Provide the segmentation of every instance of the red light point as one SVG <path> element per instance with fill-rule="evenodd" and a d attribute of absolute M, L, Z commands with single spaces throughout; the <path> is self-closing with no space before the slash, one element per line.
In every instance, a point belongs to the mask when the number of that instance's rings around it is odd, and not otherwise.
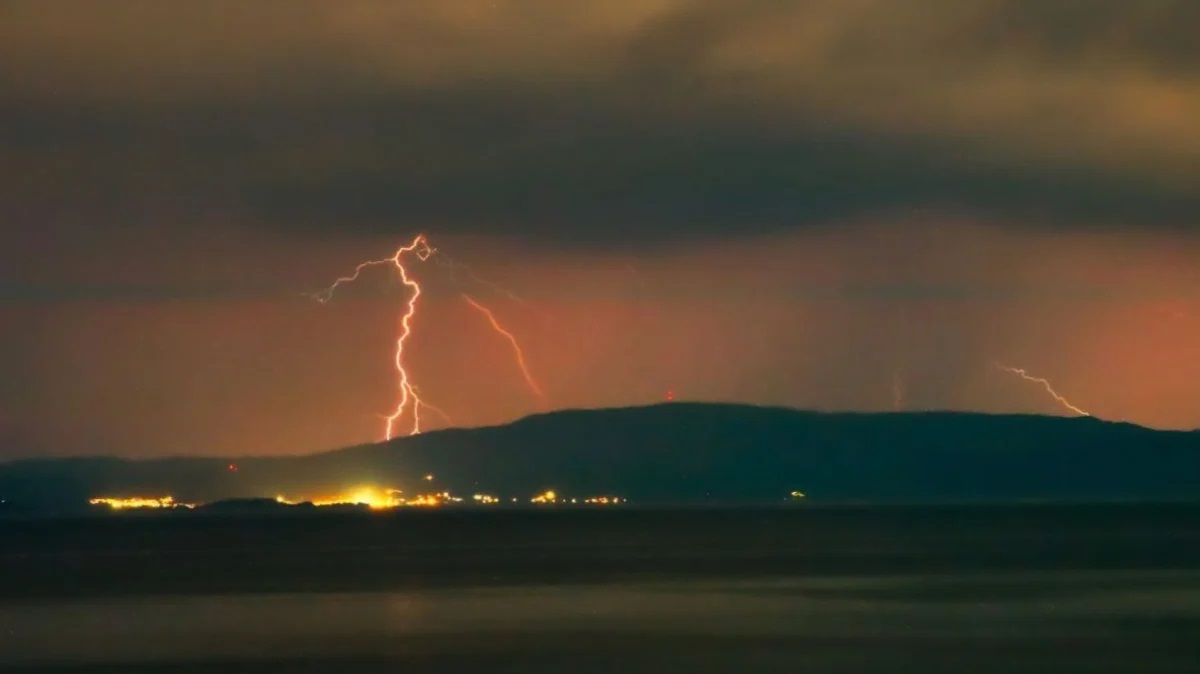
<path fill-rule="evenodd" d="M 237 464 L 231 463 L 227 466 L 228 471 L 233 472 L 238 472 L 239 468 L 238 468 Z"/>
<path fill-rule="evenodd" d="M 668 390 L 666 394 L 666 400 L 669 401 L 674 401 L 675 399 L 675 395 L 673 391 L 672 390 Z"/>

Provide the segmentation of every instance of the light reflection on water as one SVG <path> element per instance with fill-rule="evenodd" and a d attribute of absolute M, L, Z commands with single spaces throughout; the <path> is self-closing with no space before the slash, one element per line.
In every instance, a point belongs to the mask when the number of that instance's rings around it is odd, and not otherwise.
<path fill-rule="evenodd" d="M 328 594 L 282 594 L 131 598 L 0 604 L 0 664 L 70 662 L 115 662 L 321 655 L 403 649 L 405 638 L 437 635 L 544 634 L 548 640 L 591 632 L 636 634 L 779 636 L 827 638 L 954 638 L 1024 639 L 1120 637 L 1141 621 L 1147 626 L 1165 618 L 1200 619 L 1200 573 L 1140 573 L 1047 574 L 803 579 L 744 582 L 692 582 L 587 586 L 550 586 Z"/>

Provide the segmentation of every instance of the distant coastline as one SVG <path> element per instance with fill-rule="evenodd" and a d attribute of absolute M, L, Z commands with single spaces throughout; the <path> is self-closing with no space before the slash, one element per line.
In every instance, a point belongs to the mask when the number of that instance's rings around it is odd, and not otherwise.
<path fill-rule="evenodd" d="M 1156 430 L 1095 419 L 946 412 L 914 413 L 827 413 L 727 404 L 675 403 L 645 407 L 551 412 L 497 427 L 447 430 L 316 454 L 290 457 L 168 458 L 136 461 L 104 457 L 25 460 L 0 464 L 0 513 L 35 512 L 89 513 L 94 499 L 170 499 L 173 503 L 202 504 L 233 500 L 243 508 L 271 509 L 281 505 L 252 500 L 354 504 L 485 505 L 497 507 L 535 504 L 565 507 L 612 499 L 636 506 L 708 507 L 870 503 L 1168 502 L 1194 500 L 1200 492 L 1200 433 Z"/>

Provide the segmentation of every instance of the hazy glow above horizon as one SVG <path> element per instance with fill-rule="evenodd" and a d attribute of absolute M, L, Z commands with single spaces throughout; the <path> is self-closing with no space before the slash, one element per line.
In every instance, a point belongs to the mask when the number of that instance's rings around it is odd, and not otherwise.
<path fill-rule="evenodd" d="M 259 3 L 14 0 L 0 23 L 0 71 L 23 74 L 0 87 L 0 218 L 8 229 L 0 259 L 0 354 L 0 459 L 33 456 L 292 455 L 375 441 L 392 416 L 397 436 L 418 428 L 407 404 L 418 395 L 446 412 L 421 417 L 420 430 L 502 424 L 542 410 L 631 406 L 671 399 L 856 411 L 958 410 L 1087 415 L 1160 428 L 1200 428 L 1200 194 L 1200 72 L 1195 68 L 1200 4 L 1186 1 L 1069 3 L 1010 0 L 807 2 L 387 2 L 348 0 L 283 10 Z M 397 336 L 414 287 L 384 273 L 365 274 L 323 305 L 305 295 L 423 234 L 444 253 L 408 267 L 421 290 L 419 319 L 403 345 L 405 383 L 397 390 Z M 993 361 L 1028 373 L 1033 382 L 991 366 Z"/>

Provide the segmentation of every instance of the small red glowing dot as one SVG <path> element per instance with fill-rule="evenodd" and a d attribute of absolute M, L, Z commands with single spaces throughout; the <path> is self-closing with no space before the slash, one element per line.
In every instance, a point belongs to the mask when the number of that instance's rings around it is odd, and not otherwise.
<path fill-rule="evenodd" d="M 668 391 L 666 394 L 666 400 L 671 401 L 675 400 L 675 395 L 673 391 Z"/>
<path fill-rule="evenodd" d="M 237 472 L 239 467 L 235 464 L 232 463 L 227 465 L 229 466 L 227 467 L 230 472 Z"/>

